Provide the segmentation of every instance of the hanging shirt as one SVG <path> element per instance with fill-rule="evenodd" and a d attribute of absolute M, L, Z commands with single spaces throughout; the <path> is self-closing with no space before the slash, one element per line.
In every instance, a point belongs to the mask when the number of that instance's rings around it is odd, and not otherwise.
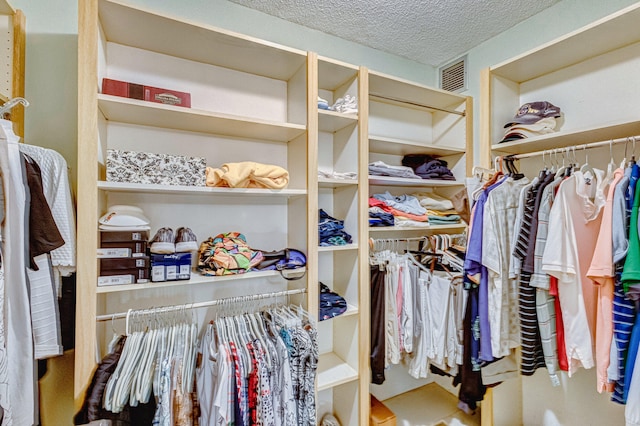
<path fill-rule="evenodd" d="M 582 172 L 578 171 L 561 183 L 549 219 L 549 234 L 543 257 L 543 270 L 557 278 L 560 301 L 564 324 L 566 350 L 569 363 L 569 375 L 574 374 L 580 366 L 591 369 L 594 365 L 592 346 L 595 329 L 596 305 L 595 289 L 591 280 L 587 275 L 601 222 L 601 211 L 606 201 L 601 184 L 604 172 L 595 169 L 595 176 L 590 176 L 590 184 Z"/>
<path fill-rule="evenodd" d="M 483 223 L 482 263 L 488 269 L 488 287 L 489 317 L 491 333 L 491 346 L 494 358 L 509 355 L 511 349 L 520 345 L 520 331 L 518 319 L 518 290 L 516 280 L 509 278 L 509 271 L 512 249 L 511 244 L 515 222 L 515 217 L 522 188 L 528 184 L 529 180 L 525 178 L 517 180 L 508 177 L 502 184 L 489 193 L 485 207 Z"/>
<path fill-rule="evenodd" d="M 640 191 L 636 188 L 630 221 L 629 234 L 629 246 L 621 279 L 624 287 L 625 294 L 632 300 L 636 300 L 640 299 L 640 289 L 637 287 L 640 282 L 640 240 L 638 237 L 638 224 L 640 200 Z"/>
<path fill-rule="evenodd" d="M 601 224 L 596 245 L 587 275 L 597 286 L 597 303 L 595 343 L 597 371 L 597 389 L 600 393 L 605 390 L 609 391 L 613 390 L 607 377 L 607 369 L 609 365 L 611 346 L 613 335 L 613 308 L 614 280 L 615 270 L 613 260 L 612 231 L 613 202 L 617 184 L 622 178 L 624 174 L 623 169 L 617 169 L 608 190 L 607 199 L 603 211 Z"/>
<path fill-rule="evenodd" d="M 490 193 L 504 183 L 507 179 L 502 179 L 489 187 L 483 191 L 475 205 L 472 220 L 472 226 L 465 261 L 465 274 L 470 275 L 480 274 L 477 312 L 479 317 L 480 348 L 477 363 L 481 360 L 489 362 L 493 361 L 494 355 L 492 352 L 491 339 L 491 322 L 489 318 L 490 312 L 488 300 L 488 272 L 486 267 L 483 263 L 483 253 L 484 247 L 483 243 L 485 206 Z"/>

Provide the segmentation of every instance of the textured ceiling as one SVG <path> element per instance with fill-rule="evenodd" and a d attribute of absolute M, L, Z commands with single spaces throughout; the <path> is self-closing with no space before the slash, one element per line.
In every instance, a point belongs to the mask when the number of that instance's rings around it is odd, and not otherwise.
<path fill-rule="evenodd" d="M 286 0 L 229 0 L 235 3 L 348 40 L 432 66 L 438 66 L 456 58 L 475 46 L 554 4 L 560 0 L 540 0 L 534 1 L 514 0 Z"/>

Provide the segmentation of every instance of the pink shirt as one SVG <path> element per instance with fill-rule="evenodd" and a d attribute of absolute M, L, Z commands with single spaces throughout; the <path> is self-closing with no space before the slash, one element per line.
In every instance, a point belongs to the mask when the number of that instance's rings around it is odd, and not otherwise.
<path fill-rule="evenodd" d="M 612 231 L 612 221 L 613 199 L 616 186 L 625 173 L 621 168 L 614 171 L 613 180 L 609 187 L 606 202 L 603 211 L 601 224 L 591 263 L 587 276 L 596 284 L 597 300 L 595 339 L 595 350 L 597 374 L 597 392 L 612 391 L 613 384 L 608 382 L 607 371 L 610 360 L 610 354 L 613 331 L 612 305 L 613 301 L 615 268 L 613 260 Z"/>
<path fill-rule="evenodd" d="M 592 342 L 595 333 L 596 315 L 596 288 L 587 276 L 600 228 L 603 207 L 606 201 L 601 185 L 603 172 L 598 170 L 596 177 L 592 177 L 588 185 L 583 173 L 578 171 L 561 183 L 557 196 L 550 213 L 549 224 L 549 236 L 543 257 L 543 270 L 558 278 L 559 296 L 565 330 L 565 340 L 570 376 L 576 372 L 579 367 L 590 368 L 594 366 Z"/>

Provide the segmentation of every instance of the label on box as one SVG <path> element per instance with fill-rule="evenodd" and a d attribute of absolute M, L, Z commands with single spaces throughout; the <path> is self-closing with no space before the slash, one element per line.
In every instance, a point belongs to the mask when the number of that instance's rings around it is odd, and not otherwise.
<path fill-rule="evenodd" d="M 160 265 L 156 266 L 152 266 L 152 281 L 155 282 L 161 281 L 165 281 L 165 266 L 163 265 Z"/>
<path fill-rule="evenodd" d="M 97 258 L 127 258 L 131 256 L 131 249 L 123 248 L 97 248 Z"/>
<path fill-rule="evenodd" d="M 179 273 L 177 279 L 182 280 L 186 280 L 190 279 L 191 269 L 191 265 L 186 264 L 183 264 L 179 265 Z"/>
<path fill-rule="evenodd" d="M 177 265 L 170 265 L 165 267 L 166 273 L 166 279 L 169 281 L 176 280 L 177 278 Z"/>
<path fill-rule="evenodd" d="M 114 275 L 112 276 L 102 276 L 98 277 L 98 286 L 122 285 L 127 284 L 131 284 L 135 283 L 135 275 Z"/>

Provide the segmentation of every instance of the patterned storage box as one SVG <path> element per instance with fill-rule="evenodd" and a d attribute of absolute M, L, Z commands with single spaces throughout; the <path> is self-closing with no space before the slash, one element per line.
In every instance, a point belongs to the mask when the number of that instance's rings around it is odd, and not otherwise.
<path fill-rule="evenodd" d="M 206 159 L 202 157 L 192 157 L 108 149 L 107 154 L 107 162 L 106 167 L 107 181 L 114 182 L 194 186 L 206 186 Z"/>

